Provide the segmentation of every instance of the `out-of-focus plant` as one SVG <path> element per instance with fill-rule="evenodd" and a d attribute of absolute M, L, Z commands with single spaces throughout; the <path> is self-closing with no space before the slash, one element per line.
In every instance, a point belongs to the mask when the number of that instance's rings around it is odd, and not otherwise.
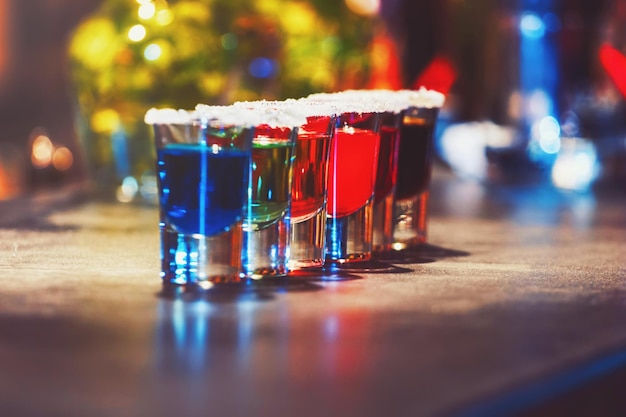
<path fill-rule="evenodd" d="M 367 50 L 372 32 L 372 22 L 349 11 L 343 2 L 335 0 L 296 1 L 292 0 L 106 0 L 101 9 L 78 28 L 72 40 L 70 51 L 75 79 L 80 89 L 90 91 L 100 99 L 119 96 L 124 100 L 133 99 L 145 100 L 158 104 L 168 104 L 174 101 L 188 106 L 200 101 L 224 102 L 244 98 L 281 98 L 347 86 L 358 86 L 366 81 L 369 61 Z"/>
<path fill-rule="evenodd" d="M 373 30 L 372 20 L 353 13 L 339 0 L 105 0 L 100 8 L 76 29 L 69 47 L 71 69 L 76 91 L 80 133 L 96 176 L 138 177 L 144 171 L 152 168 L 150 158 L 136 157 L 142 155 L 151 156 L 149 139 L 136 136 L 149 136 L 143 122 L 143 115 L 149 107 L 193 108 L 197 103 L 226 104 L 237 100 L 276 99 L 301 96 L 314 92 L 364 86 L 368 78 L 369 66 L 368 49 Z M 106 172 L 112 166 L 116 173 Z M 120 160 L 124 153 L 128 161 Z"/>

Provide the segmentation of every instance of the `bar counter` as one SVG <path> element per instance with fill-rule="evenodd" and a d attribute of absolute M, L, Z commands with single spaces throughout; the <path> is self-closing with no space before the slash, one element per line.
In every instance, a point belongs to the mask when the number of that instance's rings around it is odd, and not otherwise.
<path fill-rule="evenodd" d="M 382 258 L 331 276 L 314 273 L 197 293 L 181 292 L 162 287 L 159 277 L 158 216 L 156 207 L 95 201 L 69 189 L 0 202 L 0 416 L 327 416 L 579 416 L 626 415 L 626 406 L 618 388 L 626 379 L 626 193 L 609 188 L 592 194 L 565 193 L 544 187 L 513 188 L 489 187 L 461 180 L 439 168 L 434 174 L 428 246 Z"/>

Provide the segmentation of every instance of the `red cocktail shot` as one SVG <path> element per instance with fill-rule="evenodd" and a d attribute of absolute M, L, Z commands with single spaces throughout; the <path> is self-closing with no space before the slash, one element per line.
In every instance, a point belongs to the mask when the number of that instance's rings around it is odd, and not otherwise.
<path fill-rule="evenodd" d="M 328 212 L 330 217 L 343 217 L 354 213 L 364 206 L 372 196 L 376 175 L 376 163 L 378 156 L 380 138 L 379 134 L 368 130 L 350 127 L 344 127 L 336 129 L 334 141 L 331 146 L 329 179 L 328 188 Z"/>

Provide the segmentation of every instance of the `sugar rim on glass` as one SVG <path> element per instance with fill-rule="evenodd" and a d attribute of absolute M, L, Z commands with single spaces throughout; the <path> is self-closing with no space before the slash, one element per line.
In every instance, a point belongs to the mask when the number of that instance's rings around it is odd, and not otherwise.
<path fill-rule="evenodd" d="M 148 110 L 144 118 L 145 123 L 150 125 L 163 124 L 200 124 L 204 122 L 215 122 L 233 126 L 252 127 L 260 125 L 267 125 L 271 127 L 296 127 L 306 122 L 306 118 L 293 112 L 284 111 L 275 107 L 252 107 L 230 105 L 225 106 L 198 104 L 194 110 L 188 110 L 165 108 L 160 109 L 154 108 Z"/>
<path fill-rule="evenodd" d="M 149 125 L 164 124 L 189 124 L 193 123 L 194 119 L 193 113 L 189 111 L 180 109 L 164 108 L 163 109 L 151 108 L 146 113 L 144 117 L 144 122 Z"/>
<path fill-rule="evenodd" d="M 222 122 L 236 125 L 253 126 L 266 125 L 275 128 L 291 128 L 299 126 L 305 119 L 291 112 L 282 111 L 276 107 L 266 106 L 253 107 L 240 105 L 214 106 L 202 104 L 198 104 L 195 110 L 197 117 L 208 120 L 217 119 Z"/>
<path fill-rule="evenodd" d="M 445 95 L 435 90 L 426 89 L 425 87 L 421 87 L 420 89 L 416 90 L 399 90 L 399 94 L 405 94 L 409 103 L 411 107 L 426 108 L 439 108 L 443 107 L 445 100 Z"/>
<path fill-rule="evenodd" d="M 313 93 L 306 98 L 313 101 L 319 101 L 330 104 L 335 106 L 340 113 L 351 112 L 361 113 L 372 112 L 376 112 L 380 113 L 385 112 L 399 113 L 404 110 L 411 107 L 430 108 L 438 108 L 442 107 L 445 101 L 445 96 L 439 92 L 422 87 L 418 90 L 387 90 L 383 89 L 357 90 L 348 90 L 332 93 Z"/>
<path fill-rule="evenodd" d="M 313 101 L 302 98 L 296 99 L 290 98 L 285 100 L 269 100 L 247 101 L 235 102 L 233 106 L 240 106 L 250 108 L 270 108 L 289 113 L 295 117 L 306 119 L 312 117 L 330 117 L 336 115 L 336 108 L 331 104 L 319 101 Z"/>

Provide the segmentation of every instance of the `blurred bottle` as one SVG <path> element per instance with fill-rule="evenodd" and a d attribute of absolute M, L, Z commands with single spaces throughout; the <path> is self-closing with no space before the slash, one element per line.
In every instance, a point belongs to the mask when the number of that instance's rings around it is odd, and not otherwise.
<path fill-rule="evenodd" d="M 574 164 L 567 172 L 560 162 L 558 172 L 553 172 L 555 164 L 564 151 L 568 159 L 574 148 L 585 156 L 571 160 L 591 163 L 587 180 L 579 182 L 581 190 L 589 188 L 599 174 L 602 180 L 613 181 L 625 175 L 616 168 L 625 165 L 614 161 L 622 161 L 626 126 L 624 95 L 618 91 L 619 80 L 612 79 L 600 58 L 601 47 L 608 43 L 622 53 L 626 36 L 626 2 L 622 0 L 601 0 L 590 2 L 583 0 L 451 0 L 436 2 L 430 0 L 410 1 L 390 2 L 389 9 L 402 12 L 387 15 L 405 23 L 397 26 L 397 35 L 403 54 L 406 86 L 413 86 L 434 61 L 443 56 L 451 62 L 456 76 L 441 115 L 438 148 L 440 157 L 460 175 L 484 181 L 505 184 L 551 184 L 560 187 L 568 182 L 553 179 L 581 168 Z M 626 75 L 626 64 L 613 63 L 614 70 Z"/>

